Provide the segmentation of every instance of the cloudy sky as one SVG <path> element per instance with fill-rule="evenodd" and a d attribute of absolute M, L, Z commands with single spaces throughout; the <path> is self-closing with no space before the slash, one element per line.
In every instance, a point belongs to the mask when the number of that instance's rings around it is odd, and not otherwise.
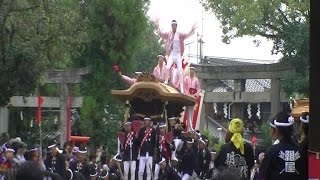
<path fill-rule="evenodd" d="M 178 23 L 178 31 L 188 32 L 195 22 L 197 25 L 197 32 L 201 35 L 203 31 L 204 50 L 203 51 L 204 56 L 208 56 L 227 57 L 236 58 L 253 59 L 277 61 L 281 56 L 279 55 L 271 55 L 272 41 L 266 39 L 261 37 L 245 37 L 233 39 L 229 45 L 222 43 L 221 39 L 222 31 L 220 27 L 220 23 L 212 12 L 206 12 L 202 7 L 198 0 L 151 0 L 148 15 L 151 19 L 159 18 L 161 30 L 170 30 L 171 20 L 176 19 Z M 197 44 L 195 43 L 197 40 L 196 32 L 193 36 L 186 40 L 185 44 L 191 43 L 185 50 L 185 55 L 197 55 Z M 260 40 L 262 44 L 258 47 L 256 47 L 252 40 Z M 191 61 L 195 63 L 197 59 L 191 59 Z M 203 15 L 203 21 L 201 20 Z"/>

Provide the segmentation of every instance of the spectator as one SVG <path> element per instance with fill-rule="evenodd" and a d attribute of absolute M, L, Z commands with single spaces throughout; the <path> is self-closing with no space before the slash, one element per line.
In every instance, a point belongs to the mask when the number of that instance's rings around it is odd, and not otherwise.
<path fill-rule="evenodd" d="M 40 169 L 37 163 L 32 161 L 27 161 L 22 164 L 21 165 L 17 170 L 16 176 L 16 180 L 43 180 L 44 175 Z"/>

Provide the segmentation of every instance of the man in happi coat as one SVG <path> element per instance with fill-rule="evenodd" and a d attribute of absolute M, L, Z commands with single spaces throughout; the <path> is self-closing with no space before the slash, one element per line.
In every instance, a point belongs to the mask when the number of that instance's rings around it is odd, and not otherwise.
<path fill-rule="evenodd" d="M 153 156 L 156 143 L 156 131 L 151 125 L 151 120 L 149 117 L 145 117 L 144 120 L 144 127 L 140 129 L 138 138 L 139 144 L 139 155 L 138 153 L 139 161 L 139 180 L 143 180 L 143 174 L 146 167 L 147 176 L 147 180 L 151 180 L 151 174 L 153 163 Z"/>
<path fill-rule="evenodd" d="M 122 158 L 124 167 L 124 176 L 125 180 L 128 180 L 129 168 L 130 170 L 131 176 L 130 180 L 135 180 L 136 164 L 138 153 L 138 145 L 137 143 L 138 133 L 135 133 L 132 128 L 132 123 L 129 119 L 125 124 L 125 128 L 126 132 L 125 131 L 124 145 L 122 150 L 123 152 Z"/>
<path fill-rule="evenodd" d="M 163 82 L 164 82 L 166 75 L 167 71 L 166 73 L 166 69 L 164 61 L 165 57 L 162 55 L 158 55 L 158 63 L 156 67 L 155 67 L 153 71 L 153 75 L 157 78 L 158 81 Z"/>
<path fill-rule="evenodd" d="M 183 84 L 183 75 L 182 62 L 182 58 L 184 51 L 184 43 L 185 39 L 186 39 L 192 35 L 193 35 L 196 28 L 195 24 L 188 33 L 184 33 L 180 32 L 177 31 L 177 21 L 173 20 L 171 23 L 172 30 L 168 32 L 164 32 L 160 30 L 159 26 L 159 22 L 157 19 L 155 23 L 157 28 L 157 29 L 162 39 L 164 39 L 166 43 L 165 48 L 166 46 L 166 55 L 168 58 L 166 69 L 167 73 L 166 75 L 165 84 L 168 84 L 169 76 L 169 72 L 172 65 L 175 62 L 177 65 L 179 76 L 180 87 L 181 93 L 184 93 Z"/>
<path fill-rule="evenodd" d="M 201 90 L 200 89 L 200 83 L 198 79 L 195 75 L 195 67 L 190 67 L 190 71 L 188 76 L 185 77 L 184 82 L 184 86 L 186 91 L 185 94 L 188 95 L 193 96 L 197 98 L 198 97 Z M 188 123 L 188 128 L 190 131 L 194 131 L 192 126 L 192 122 L 194 110 L 194 106 L 186 106 L 187 119 Z"/>

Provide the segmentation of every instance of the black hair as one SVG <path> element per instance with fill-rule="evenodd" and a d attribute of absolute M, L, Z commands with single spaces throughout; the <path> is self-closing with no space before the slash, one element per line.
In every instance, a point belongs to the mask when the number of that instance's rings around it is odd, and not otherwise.
<path fill-rule="evenodd" d="M 288 141 L 293 141 L 293 127 L 291 126 L 277 126 L 277 130 L 278 129 L 280 134 L 283 136 L 283 140 Z M 280 123 L 288 123 L 288 119 L 290 116 L 288 113 L 284 112 L 279 112 L 275 117 L 276 121 Z"/>
<path fill-rule="evenodd" d="M 71 146 L 71 142 L 66 141 L 63 145 L 63 149 L 65 149 L 67 146 Z"/>
<path fill-rule="evenodd" d="M 100 160 L 102 164 L 106 163 L 107 161 L 107 153 L 105 152 L 104 151 L 101 155 Z"/>
<path fill-rule="evenodd" d="M 89 164 L 89 167 L 90 175 L 95 175 L 97 173 L 96 169 L 96 165 L 94 164 Z"/>
<path fill-rule="evenodd" d="M 96 154 L 90 154 L 89 159 L 89 161 L 91 161 L 95 159 L 96 159 L 97 155 L 96 157 Z"/>
<path fill-rule="evenodd" d="M 25 152 L 24 156 L 27 161 L 31 161 L 32 159 L 33 152 L 32 151 L 29 151 Z"/>
<path fill-rule="evenodd" d="M 26 161 L 18 168 L 16 176 L 16 180 L 26 180 L 24 179 L 33 180 L 43 180 L 44 175 L 43 173 L 36 162 L 30 161 Z"/>

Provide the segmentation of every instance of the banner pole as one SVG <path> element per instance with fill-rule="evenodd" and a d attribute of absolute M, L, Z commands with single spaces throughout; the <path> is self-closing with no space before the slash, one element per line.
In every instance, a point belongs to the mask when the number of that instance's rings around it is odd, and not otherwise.
<path fill-rule="evenodd" d="M 39 134 L 40 140 L 40 147 L 39 150 L 40 148 L 40 153 L 42 156 L 42 144 L 43 146 L 42 137 L 42 122 L 40 122 L 39 125 L 39 130 L 40 136 Z"/>

